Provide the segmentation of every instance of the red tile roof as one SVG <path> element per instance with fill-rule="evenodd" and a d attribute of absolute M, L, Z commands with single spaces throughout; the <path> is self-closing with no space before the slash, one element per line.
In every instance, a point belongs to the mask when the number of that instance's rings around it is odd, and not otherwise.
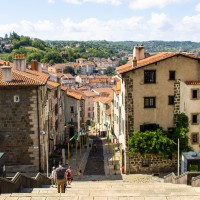
<path fill-rule="evenodd" d="M 184 82 L 188 85 L 200 85 L 200 81 L 186 81 Z"/>
<path fill-rule="evenodd" d="M 109 93 L 113 90 L 110 88 L 96 88 L 91 90 L 93 91 L 100 94 L 101 93 Z"/>
<path fill-rule="evenodd" d="M 124 73 L 132 70 L 135 69 L 151 64 L 156 62 L 164 60 L 171 57 L 180 55 L 191 58 L 195 59 L 199 59 L 198 57 L 188 54 L 182 53 L 166 52 L 162 52 L 157 54 L 141 60 L 137 61 L 137 66 L 133 68 L 132 63 L 129 63 L 116 68 L 117 72 L 121 74 L 122 73 Z"/>
<path fill-rule="evenodd" d="M 88 97 L 94 97 L 99 95 L 94 92 L 88 90 L 86 91 L 83 90 L 84 95 Z"/>
<path fill-rule="evenodd" d="M 55 82 L 49 81 L 47 81 L 47 85 L 49 89 L 52 89 L 56 87 L 60 86 L 60 84 Z"/>
<path fill-rule="evenodd" d="M 66 86 L 61 86 L 61 90 L 64 91 L 65 91 L 69 88 Z"/>
<path fill-rule="evenodd" d="M 74 77 L 69 73 L 65 74 L 64 73 L 64 78 L 68 78 L 75 79 L 75 77 Z"/>
<path fill-rule="evenodd" d="M 11 69 L 12 73 L 12 81 L 8 82 L 4 82 L 2 79 L 2 70 L 0 66 L 0 86 L 35 86 L 44 85 L 46 84 L 49 77 L 49 75 L 35 71 L 29 70 L 27 68 L 26 72 L 19 71 L 14 69 Z"/>
<path fill-rule="evenodd" d="M 77 90 L 72 89 L 68 89 L 66 92 L 67 95 L 78 100 L 84 99 L 83 98 L 83 96 L 81 92 Z"/>

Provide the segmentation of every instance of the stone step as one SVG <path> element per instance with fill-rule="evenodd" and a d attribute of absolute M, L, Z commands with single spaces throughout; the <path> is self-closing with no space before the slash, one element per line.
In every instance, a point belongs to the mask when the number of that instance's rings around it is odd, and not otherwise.
<path fill-rule="evenodd" d="M 24 193 L 1 194 L 0 200 L 57 200 L 92 200 L 195 200 L 200 199 L 200 188 L 193 187 L 185 185 L 181 185 L 168 183 L 138 184 L 124 183 L 115 182 L 111 183 L 106 181 L 106 183 L 98 182 L 93 183 L 91 182 L 74 182 L 71 186 L 67 188 L 65 193 L 57 194 L 57 188 L 52 187 L 46 186 L 46 188 L 28 188 L 24 189 Z"/>

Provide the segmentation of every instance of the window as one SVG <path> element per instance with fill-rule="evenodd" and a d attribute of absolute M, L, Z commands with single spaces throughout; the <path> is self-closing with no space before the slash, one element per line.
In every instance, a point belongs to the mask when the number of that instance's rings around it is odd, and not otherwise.
<path fill-rule="evenodd" d="M 156 83 L 156 70 L 144 70 L 144 83 Z"/>
<path fill-rule="evenodd" d="M 90 111 L 90 107 L 88 107 L 88 111 Z"/>
<path fill-rule="evenodd" d="M 192 124 L 198 124 L 199 122 L 198 118 L 198 114 L 192 114 Z"/>
<path fill-rule="evenodd" d="M 198 92 L 199 94 L 198 90 L 199 89 L 192 89 L 192 99 L 198 99 Z"/>
<path fill-rule="evenodd" d="M 20 101 L 20 99 L 18 95 L 15 95 L 14 97 L 14 101 L 15 103 L 19 103 Z"/>
<path fill-rule="evenodd" d="M 174 96 L 168 96 L 168 104 L 170 105 L 174 105 Z"/>
<path fill-rule="evenodd" d="M 175 80 L 176 76 L 176 71 L 169 71 L 169 80 Z"/>
<path fill-rule="evenodd" d="M 151 131 L 155 131 L 159 128 L 159 124 L 152 123 L 150 124 L 146 124 L 140 125 L 140 131 L 143 132 L 148 131 L 146 130 Z"/>
<path fill-rule="evenodd" d="M 191 136 L 191 142 L 192 144 L 200 142 L 199 141 L 199 133 L 192 133 Z"/>
<path fill-rule="evenodd" d="M 74 113 L 74 107 L 72 105 L 70 108 L 71 113 Z"/>
<path fill-rule="evenodd" d="M 91 116 L 89 112 L 88 115 L 89 119 Z"/>
<path fill-rule="evenodd" d="M 155 108 L 156 106 L 156 97 L 144 97 L 144 108 Z"/>

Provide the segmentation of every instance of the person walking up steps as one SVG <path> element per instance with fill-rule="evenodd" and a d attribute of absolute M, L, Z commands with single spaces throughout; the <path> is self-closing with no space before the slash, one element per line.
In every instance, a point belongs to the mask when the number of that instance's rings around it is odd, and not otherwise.
<path fill-rule="evenodd" d="M 70 185 L 71 185 L 71 183 L 73 179 L 73 172 L 70 166 L 69 166 L 67 170 L 66 169 L 67 179 L 67 184 Z"/>
<path fill-rule="evenodd" d="M 63 192 L 61 193 L 65 193 L 65 189 L 66 179 L 67 178 L 66 175 L 66 170 L 62 165 L 62 163 L 59 163 L 59 167 L 57 169 L 56 167 L 55 179 L 57 184 L 58 192 L 58 193 Z"/>

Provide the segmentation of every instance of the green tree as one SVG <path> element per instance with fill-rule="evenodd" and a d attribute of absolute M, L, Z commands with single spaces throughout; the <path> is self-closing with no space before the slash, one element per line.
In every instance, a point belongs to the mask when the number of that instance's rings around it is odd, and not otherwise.
<path fill-rule="evenodd" d="M 145 157 L 147 153 L 157 155 L 164 157 L 168 157 L 173 152 L 175 144 L 175 142 L 167 137 L 164 132 L 160 129 L 159 129 L 155 131 L 148 131 L 142 132 L 138 131 L 134 132 L 132 136 L 131 136 L 128 141 L 130 154 L 131 153 L 139 153 L 143 156 Z"/>
<path fill-rule="evenodd" d="M 189 146 L 188 142 L 188 138 L 187 133 L 189 132 L 189 128 L 188 128 L 189 126 L 188 117 L 183 113 L 179 114 L 176 114 L 175 117 L 176 125 L 174 133 L 174 138 L 173 138 L 176 143 L 177 143 L 177 142 L 179 138 L 180 144 L 180 152 L 185 152 L 190 151 L 193 149 Z"/>
<path fill-rule="evenodd" d="M 106 72 L 106 74 L 111 76 L 114 75 L 115 69 L 112 67 L 107 67 Z"/>
<path fill-rule="evenodd" d="M 30 52 L 32 53 L 28 53 L 27 57 L 27 61 L 29 64 L 31 60 L 38 60 L 36 61 L 40 62 L 44 55 L 44 53 L 38 52 Z"/>
<path fill-rule="evenodd" d="M 66 67 L 63 71 L 64 74 L 67 73 L 65 74 L 69 73 L 73 75 L 75 75 L 74 69 L 71 67 L 70 66 Z"/>
<path fill-rule="evenodd" d="M 36 38 L 32 40 L 32 46 L 41 50 L 45 50 L 45 42 L 39 39 Z"/>
<path fill-rule="evenodd" d="M 51 64 L 54 63 L 52 64 L 57 63 L 62 63 L 63 62 L 63 58 L 62 57 L 58 52 L 54 51 L 50 51 L 46 53 L 43 59 L 43 62 L 50 63 L 51 60 Z"/>

